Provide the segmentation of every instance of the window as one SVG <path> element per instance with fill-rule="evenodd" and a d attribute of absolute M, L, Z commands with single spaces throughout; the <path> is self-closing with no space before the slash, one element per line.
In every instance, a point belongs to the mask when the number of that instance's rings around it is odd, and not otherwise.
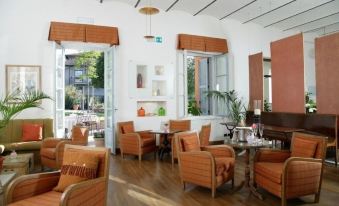
<path fill-rule="evenodd" d="M 218 102 L 214 99 L 207 97 L 207 91 L 214 90 L 222 91 L 224 92 L 229 90 L 229 81 L 228 62 L 227 55 L 213 55 L 201 53 L 187 53 L 184 50 L 183 54 L 179 53 L 178 60 L 178 108 L 178 116 L 181 117 L 189 115 L 226 115 L 226 107 L 223 101 Z"/>
<path fill-rule="evenodd" d="M 83 80 L 84 71 L 82 70 L 75 70 L 74 77 L 74 82 L 77 83 L 81 83 L 85 81 L 83 81 L 84 79 Z"/>

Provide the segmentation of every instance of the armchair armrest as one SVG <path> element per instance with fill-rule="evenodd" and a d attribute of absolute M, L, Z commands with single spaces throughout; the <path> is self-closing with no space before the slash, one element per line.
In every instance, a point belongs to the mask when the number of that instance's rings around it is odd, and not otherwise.
<path fill-rule="evenodd" d="M 141 144 L 141 138 L 139 134 L 137 133 L 128 133 L 126 134 L 121 134 L 120 139 L 120 145 L 123 146 L 135 146 L 139 147 Z"/>
<path fill-rule="evenodd" d="M 56 148 L 57 144 L 62 141 L 65 139 L 62 139 L 56 138 L 51 137 L 43 139 L 41 147 L 44 148 Z"/>
<path fill-rule="evenodd" d="M 210 152 L 204 151 L 199 151 L 197 152 L 180 152 L 179 155 L 179 163 L 180 173 L 183 181 L 191 182 L 200 185 L 206 186 L 210 188 L 215 182 L 216 174 L 215 167 L 215 162 L 214 158 Z"/>
<path fill-rule="evenodd" d="M 284 162 L 289 158 L 291 154 L 289 150 L 282 150 L 264 149 L 259 149 L 255 154 L 254 158 L 254 162 L 266 162 L 279 163 Z"/>
<path fill-rule="evenodd" d="M 57 185 L 60 177 L 60 172 L 58 171 L 59 172 L 37 173 L 39 174 L 25 175 L 21 176 L 17 178 L 13 181 L 11 182 L 6 191 L 6 195 L 5 196 L 7 205 L 8 204 L 14 202 L 34 196 L 50 191 Z"/>
<path fill-rule="evenodd" d="M 61 198 L 61 202 L 60 206 L 75 205 L 101 206 L 102 206 L 106 205 L 107 187 L 107 178 L 103 177 L 102 177 L 82 182 L 69 186 L 63 194 Z"/>
<path fill-rule="evenodd" d="M 204 151 L 207 151 L 211 153 L 214 157 L 231 157 L 235 158 L 235 153 L 233 148 L 227 145 L 211 145 L 213 146 L 208 146 L 202 147 L 203 152 Z"/>
<path fill-rule="evenodd" d="M 316 194 L 320 192 L 322 177 L 322 173 L 323 163 L 321 159 L 293 157 L 292 157 L 285 162 L 282 175 L 282 184 L 285 185 L 285 193 L 287 198 L 291 198 L 306 195 L 312 194 Z"/>

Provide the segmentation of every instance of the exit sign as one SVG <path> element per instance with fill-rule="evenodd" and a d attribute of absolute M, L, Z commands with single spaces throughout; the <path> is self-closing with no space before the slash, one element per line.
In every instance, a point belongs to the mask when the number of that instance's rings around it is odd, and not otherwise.
<path fill-rule="evenodd" d="M 158 43 L 162 43 L 163 41 L 162 37 L 160 36 L 156 36 L 155 38 L 155 42 Z"/>

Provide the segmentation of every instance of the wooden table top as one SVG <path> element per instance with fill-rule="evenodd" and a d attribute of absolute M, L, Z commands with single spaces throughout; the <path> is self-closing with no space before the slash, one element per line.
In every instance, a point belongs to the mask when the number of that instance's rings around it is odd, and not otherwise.
<path fill-rule="evenodd" d="M 235 142 L 229 141 L 231 142 L 225 142 L 225 144 L 230 146 L 234 148 L 241 149 L 246 149 L 259 148 L 269 147 L 273 146 L 267 142 L 256 143 L 242 142 Z"/>

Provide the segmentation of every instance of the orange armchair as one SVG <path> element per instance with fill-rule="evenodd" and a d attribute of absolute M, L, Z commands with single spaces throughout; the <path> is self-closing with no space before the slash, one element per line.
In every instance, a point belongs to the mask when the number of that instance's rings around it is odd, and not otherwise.
<path fill-rule="evenodd" d="M 197 133 L 193 132 L 184 132 L 175 134 L 175 140 L 178 152 L 178 158 L 181 180 L 184 190 L 187 183 L 191 183 L 212 189 L 212 197 L 216 196 L 215 195 L 216 188 L 231 180 L 232 180 L 232 187 L 234 184 L 234 177 L 235 155 L 234 149 L 226 145 L 210 146 L 204 147 L 200 147 L 199 140 Z"/>
<path fill-rule="evenodd" d="M 120 144 L 120 149 L 122 157 L 123 159 L 125 154 L 136 155 L 139 157 L 139 161 L 141 161 L 142 157 L 142 155 L 149 153 L 154 152 L 154 156 L 156 157 L 156 149 L 157 151 L 156 144 L 155 135 L 151 134 L 147 131 L 141 131 L 137 132 L 135 131 L 133 121 L 130 121 L 126 122 L 118 122 L 118 133 Z"/>
<path fill-rule="evenodd" d="M 191 120 L 169 120 L 169 129 L 172 130 L 178 130 L 183 132 L 190 131 L 191 129 Z M 177 151 L 175 141 L 173 137 L 168 137 L 170 138 L 171 146 L 172 161 L 172 165 L 174 164 L 174 160 L 178 158 L 177 155 Z"/>
<path fill-rule="evenodd" d="M 323 165 L 326 153 L 327 143 L 327 137 L 318 136 L 300 133 L 293 133 L 291 147 L 291 151 L 277 150 L 262 149 L 257 152 L 254 158 L 254 184 L 281 198 L 281 205 L 285 206 L 287 199 L 308 195 L 315 194 L 315 202 L 319 202 L 321 188 Z"/>
<path fill-rule="evenodd" d="M 62 193 L 53 191 L 53 188 L 58 184 L 60 176 L 60 171 L 28 175 L 22 176 L 16 179 L 8 186 L 5 197 L 8 206 L 18 206 L 49 205 L 72 206 L 76 205 L 99 206 L 105 206 L 107 199 L 109 168 L 109 149 L 105 148 L 95 148 L 73 145 L 66 145 L 65 150 L 69 149 L 89 152 L 93 152 L 93 154 L 99 154 L 98 177 L 96 178 L 71 185 Z"/>
<path fill-rule="evenodd" d="M 70 140 L 66 139 L 50 138 L 45 138 L 42 143 L 42 145 L 40 151 L 42 170 L 44 166 L 54 169 L 59 169 L 62 164 L 63 157 L 65 145 L 67 144 L 80 145 L 87 145 L 88 143 L 88 138 L 89 132 L 87 127 L 79 126 L 73 126 L 72 132 L 72 136 Z"/>

